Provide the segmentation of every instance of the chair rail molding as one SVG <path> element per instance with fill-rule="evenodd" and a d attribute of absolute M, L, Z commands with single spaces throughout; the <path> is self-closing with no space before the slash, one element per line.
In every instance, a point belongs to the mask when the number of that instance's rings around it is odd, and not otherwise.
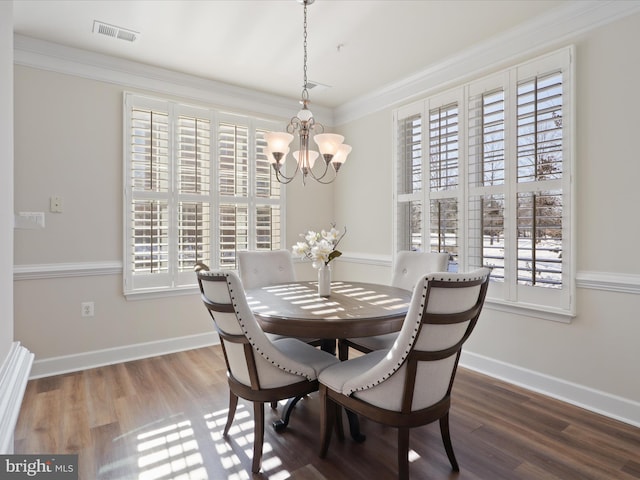
<path fill-rule="evenodd" d="M 14 265 L 14 281 L 21 280 L 30 280 L 54 278 L 77 277 L 105 275 L 121 275 L 123 267 L 121 261 L 104 261 L 102 262 L 86 262 L 64 263 L 42 264 L 32 264 Z"/>
<path fill-rule="evenodd" d="M 576 279 L 577 287 L 580 288 L 600 290 L 623 293 L 640 294 L 640 275 L 636 274 L 632 274 L 608 272 L 586 271 L 582 271 L 577 273 Z"/>
<path fill-rule="evenodd" d="M 14 342 L 11 346 L 10 350 L 0 369 L 0 454 L 8 454 L 13 453 L 13 435 L 30 372 L 34 357 L 34 354 L 24 347 L 18 342 Z"/>
<path fill-rule="evenodd" d="M 123 266 L 122 261 L 104 261 L 100 262 L 86 262 L 14 265 L 14 281 L 54 278 L 77 277 L 107 275 L 121 275 Z M 578 271 L 576 277 L 577 288 L 581 288 L 631 294 L 640 294 L 640 275 L 623 273 L 592 271 Z M 343 252 L 339 262 L 388 267 L 392 267 L 392 255 L 376 254 L 358 252 Z M 303 260 L 294 259 L 295 264 Z"/>

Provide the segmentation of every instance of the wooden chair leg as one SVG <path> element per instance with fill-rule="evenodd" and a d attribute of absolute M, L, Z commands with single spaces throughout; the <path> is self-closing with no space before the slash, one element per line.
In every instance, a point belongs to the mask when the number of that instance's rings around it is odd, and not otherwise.
<path fill-rule="evenodd" d="M 264 436 L 264 404 L 261 402 L 254 402 L 254 442 L 252 470 L 253 473 L 258 473 L 260 469 L 263 450 Z"/>
<path fill-rule="evenodd" d="M 236 410 L 238 402 L 238 397 L 234 393 L 230 391 L 229 401 L 229 405 L 227 421 L 223 432 L 223 436 L 227 436 L 235 415 Z"/>
<path fill-rule="evenodd" d="M 320 385 L 319 391 L 320 403 L 320 450 L 319 455 L 322 459 L 326 456 L 331 438 L 332 430 L 336 415 L 336 404 L 328 398 L 326 386 Z"/>
<path fill-rule="evenodd" d="M 335 429 L 339 440 L 342 441 L 344 440 L 343 413 L 343 410 L 341 406 L 336 403 L 331 402 L 335 409 Z"/>
<path fill-rule="evenodd" d="M 454 453 L 450 435 L 449 424 L 449 416 L 448 412 L 439 420 L 440 426 L 441 434 L 445 449 L 453 471 L 459 472 L 459 467 Z"/>
<path fill-rule="evenodd" d="M 398 447 L 397 451 L 398 459 L 398 480 L 409 480 L 409 463 L 408 458 L 410 429 L 407 427 L 398 427 Z"/>

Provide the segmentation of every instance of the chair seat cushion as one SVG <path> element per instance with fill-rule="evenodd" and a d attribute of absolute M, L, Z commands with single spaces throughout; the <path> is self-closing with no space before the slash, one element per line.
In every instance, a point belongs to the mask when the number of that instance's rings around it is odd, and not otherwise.
<path fill-rule="evenodd" d="M 316 376 L 312 380 L 317 379 L 320 373 L 327 368 L 341 362 L 333 355 L 323 351 L 294 338 L 281 338 L 273 342 L 273 346 L 285 355 L 295 360 L 312 368 L 315 372 Z"/>
<path fill-rule="evenodd" d="M 318 379 L 322 384 L 339 393 L 344 393 L 344 386 L 347 381 L 356 377 L 372 368 L 381 360 L 385 357 L 388 352 L 387 350 L 378 350 L 365 355 L 348 360 L 329 367 L 322 371 Z"/>
<path fill-rule="evenodd" d="M 265 332 L 265 335 L 273 342 L 277 340 L 288 338 L 295 338 L 306 343 L 308 343 L 320 340 L 321 339 L 315 338 L 311 338 L 291 337 L 277 334 L 269 333 Z"/>
<path fill-rule="evenodd" d="M 389 350 L 393 345 L 395 341 L 398 336 L 398 333 L 391 333 L 389 334 L 366 337 L 350 338 L 349 341 L 362 346 L 372 351 L 381 350 Z"/>

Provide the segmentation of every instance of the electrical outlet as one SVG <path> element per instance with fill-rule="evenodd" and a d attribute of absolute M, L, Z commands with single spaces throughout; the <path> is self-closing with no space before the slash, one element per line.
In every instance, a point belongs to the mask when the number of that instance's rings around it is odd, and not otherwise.
<path fill-rule="evenodd" d="M 81 305 L 81 316 L 84 317 L 93 317 L 94 315 L 94 302 L 82 302 Z"/>

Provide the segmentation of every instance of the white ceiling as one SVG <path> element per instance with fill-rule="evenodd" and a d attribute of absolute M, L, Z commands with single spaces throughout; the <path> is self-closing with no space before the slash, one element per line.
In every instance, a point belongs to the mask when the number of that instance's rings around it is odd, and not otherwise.
<path fill-rule="evenodd" d="M 295 0 L 32 0 L 14 0 L 14 30 L 19 34 L 249 88 L 286 97 L 299 98 L 303 81 L 302 6 Z M 335 108 L 363 94 L 377 90 L 454 57 L 480 43 L 487 42 L 527 23 L 551 14 L 571 2 L 563 0 L 316 0 L 308 9 L 308 79 L 332 88 L 310 90 L 313 104 Z M 138 32 L 142 35 L 133 43 L 92 33 L 95 20 Z"/>

